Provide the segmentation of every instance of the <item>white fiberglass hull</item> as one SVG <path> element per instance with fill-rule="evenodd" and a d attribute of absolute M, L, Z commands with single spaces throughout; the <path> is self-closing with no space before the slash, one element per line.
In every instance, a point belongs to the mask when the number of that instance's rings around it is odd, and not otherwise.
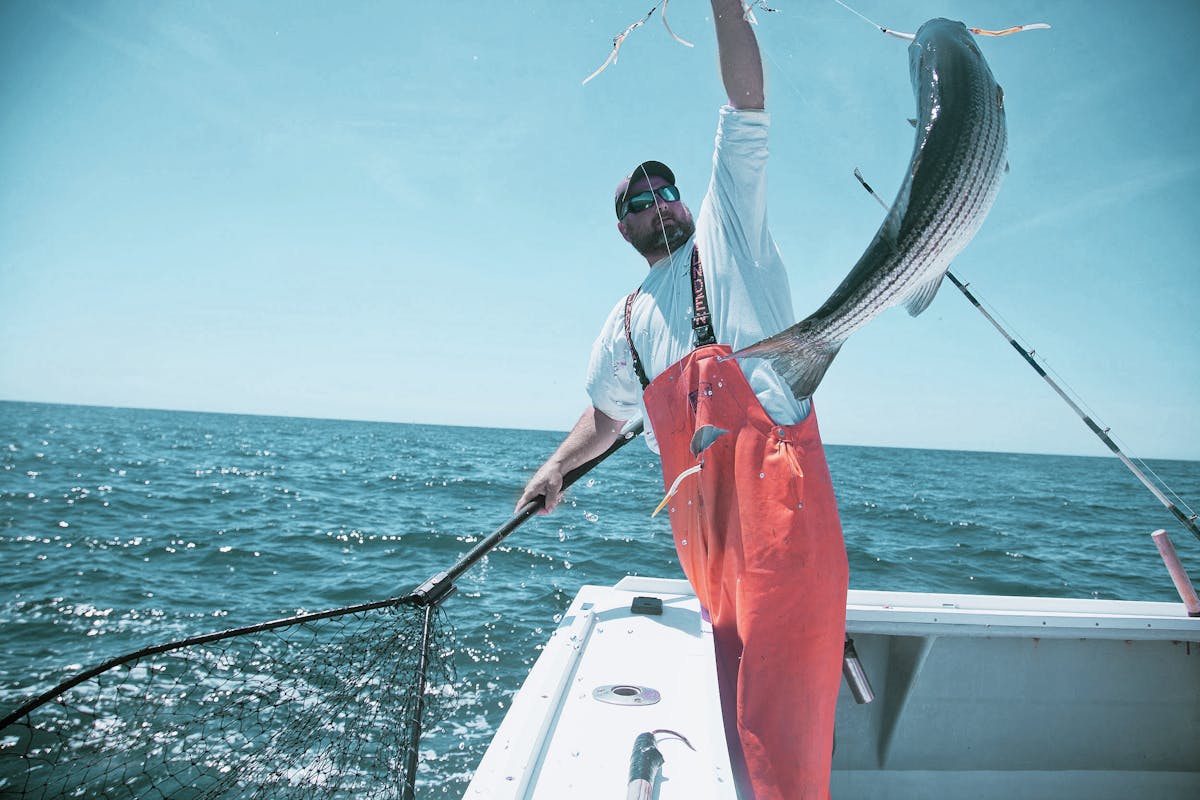
<path fill-rule="evenodd" d="M 859 706 L 844 683 L 839 697 L 832 795 L 849 798 L 1200 798 L 1200 620 L 1186 617 L 1182 604 L 861 591 L 850 591 L 846 625 L 876 696 L 872 703 Z M 467 790 L 466 798 L 624 797 L 635 736 L 646 731 L 667 729 L 686 736 L 695 750 L 664 734 L 658 747 L 664 758 L 657 800 L 734 798 L 717 699 L 711 632 L 686 582 L 628 577 L 615 587 L 583 587 L 517 696 Z M 630 613 L 631 600 L 642 595 L 663 600 L 662 616 Z"/>

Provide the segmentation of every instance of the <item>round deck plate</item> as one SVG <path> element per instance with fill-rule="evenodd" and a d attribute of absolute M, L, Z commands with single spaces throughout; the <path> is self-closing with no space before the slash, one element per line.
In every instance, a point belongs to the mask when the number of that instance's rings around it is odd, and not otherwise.
<path fill-rule="evenodd" d="M 634 706 L 655 704 L 661 700 L 661 693 L 652 688 L 626 684 L 616 684 L 597 687 L 592 694 L 596 700 L 612 704 Z"/>

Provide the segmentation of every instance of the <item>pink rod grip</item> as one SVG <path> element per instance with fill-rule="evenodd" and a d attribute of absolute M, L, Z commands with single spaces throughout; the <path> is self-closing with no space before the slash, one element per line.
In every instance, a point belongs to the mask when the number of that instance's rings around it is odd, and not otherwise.
<path fill-rule="evenodd" d="M 1190 617 L 1200 617 L 1200 599 L 1178 556 L 1170 539 L 1165 530 L 1158 530 L 1151 535 L 1168 570 Z"/>

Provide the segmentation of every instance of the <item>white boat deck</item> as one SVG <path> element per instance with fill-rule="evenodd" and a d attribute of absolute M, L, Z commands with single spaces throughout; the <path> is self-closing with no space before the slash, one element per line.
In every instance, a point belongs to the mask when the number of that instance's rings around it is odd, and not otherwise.
<path fill-rule="evenodd" d="M 845 683 L 839 696 L 832 793 L 835 798 L 1189 798 L 1200 797 L 1200 620 L 1186 617 L 1182 604 L 1140 602 L 850 591 L 846 624 L 877 697 L 868 705 L 856 705 Z M 719 715 L 710 631 L 686 582 L 628 577 L 613 588 L 584 586 L 550 640 L 483 758 L 465 798 L 624 797 L 634 737 L 647 730 L 670 729 L 687 737 L 696 751 L 669 737 L 659 738 L 664 762 L 657 800 L 734 798 Z M 631 614 L 631 601 L 639 595 L 663 599 L 662 616 Z M 616 686 L 607 699 L 629 699 L 619 706 L 596 698 L 595 691 Z"/>
<path fill-rule="evenodd" d="M 659 747 L 665 758 L 659 800 L 734 798 L 718 704 L 705 700 L 718 696 L 710 627 L 701 620 L 699 604 L 685 581 L 624 581 L 616 588 L 585 586 L 579 592 L 511 706 L 464 797 L 473 799 L 625 797 L 630 759 L 637 734 L 667 728 L 686 736 L 695 752 L 678 740 L 663 740 Z M 655 596 L 663 601 L 662 616 L 629 613 L 634 596 Z M 596 689 L 618 686 L 615 698 L 628 697 L 627 706 L 595 699 Z M 657 703 L 631 693 L 636 689 L 652 689 L 660 695 Z"/>

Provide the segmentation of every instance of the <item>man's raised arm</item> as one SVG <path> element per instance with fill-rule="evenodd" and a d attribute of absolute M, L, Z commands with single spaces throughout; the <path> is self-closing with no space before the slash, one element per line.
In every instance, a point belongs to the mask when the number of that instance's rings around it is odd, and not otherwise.
<path fill-rule="evenodd" d="M 711 0 L 717 36 L 722 77 L 731 107 L 739 109 L 765 109 L 765 97 L 763 71 L 760 52 L 754 32 L 746 17 L 746 12 L 742 0 Z"/>

